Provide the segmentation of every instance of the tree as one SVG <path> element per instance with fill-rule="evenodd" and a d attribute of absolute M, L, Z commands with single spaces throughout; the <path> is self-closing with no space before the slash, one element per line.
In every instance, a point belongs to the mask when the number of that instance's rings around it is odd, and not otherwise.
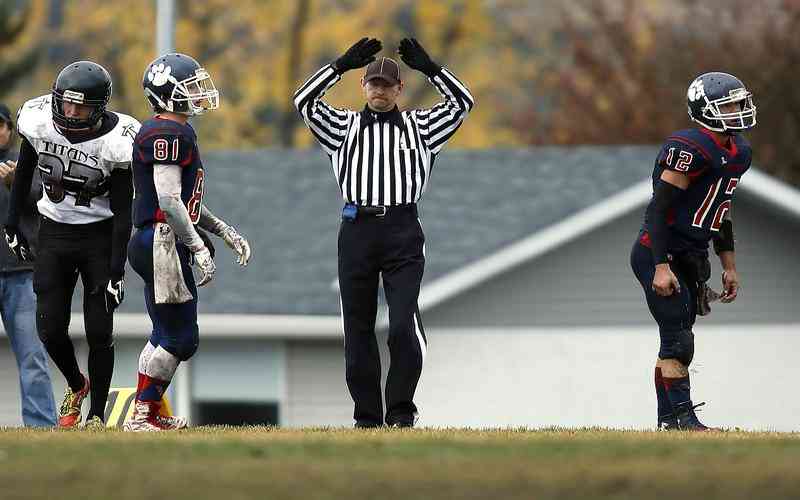
<path fill-rule="evenodd" d="M 21 3 L 14 0 L 0 0 L 0 97 L 4 97 L 17 83 L 33 71 L 38 63 L 41 52 L 41 44 L 31 33 L 39 27 L 44 17 L 43 0 L 35 0 Z"/>

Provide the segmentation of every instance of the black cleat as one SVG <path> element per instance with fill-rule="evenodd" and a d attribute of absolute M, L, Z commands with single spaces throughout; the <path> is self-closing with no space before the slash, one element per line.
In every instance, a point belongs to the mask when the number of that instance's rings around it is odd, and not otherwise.
<path fill-rule="evenodd" d="M 691 400 L 676 406 L 675 413 L 679 430 L 686 431 L 696 431 L 700 432 L 717 431 L 721 429 L 709 427 L 700 422 L 695 412 L 695 409 L 706 404 L 704 402 L 694 405 L 693 406 Z"/>
<path fill-rule="evenodd" d="M 380 422 L 376 422 L 369 420 L 357 420 L 354 425 L 354 428 L 359 429 L 368 429 L 379 428 L 383 426 Z"/>
<path fill-rule="evenodd" d="M 658 424 L 657 431 L 675 431 L 680 430 L 677 418 L 673 412 L 669 414 L 659 416 L 658 420 Z"/>

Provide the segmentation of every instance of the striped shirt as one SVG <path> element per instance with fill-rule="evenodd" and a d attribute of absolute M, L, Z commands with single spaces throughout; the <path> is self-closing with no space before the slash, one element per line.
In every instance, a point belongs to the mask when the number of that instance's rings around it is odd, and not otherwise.
<path fill-rule="evenodd" d="M 378 119 L 365 107 L 364 111 L 343 110 L 331 106 L 322 100 L 324 93 L 340 80 L 341 76 L 330 64 L 318 71 L 298 89 L 294 96 L 294 102 L 305 122 L 330 159 L 334 175 L 341 191 L 344 201 L 364 206 L 409 204 L 417 202 L 426 189 L 436 157 L 446 142 L 460 126 L 475 103 L 468 89 L 447 69 L 443 68 L 429 79 L 445 100 L 429 109 L 395 112 L 392 119 Z"/>

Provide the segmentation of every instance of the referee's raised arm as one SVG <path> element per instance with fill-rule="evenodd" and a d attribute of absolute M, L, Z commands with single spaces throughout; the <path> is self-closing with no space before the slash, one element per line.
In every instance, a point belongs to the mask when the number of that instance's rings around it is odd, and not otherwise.
<path fill-rule="evenodd" d="M 324 93 L 341 79 L 341 75 L 346 71 L 362 67 L 375 60 L 375 54 L 381 50 L 381 42 L 376 39 L 363 38 L 357 42 L 342 56 L 332 63 L 327 65 L 319 70 L 300 87 L 294 94 L 294 103 L 311 132 L 329 156 L 341 147 L 344 141 L 349 122 L 351 111 L 334 108 L 322 100 Z"/>
<path fill-rule="evenodd" d="M 413 111 L 419 129 L 421 137 L 428 149 L 433 155 L 437 154 L 448 139 L 455 133 L 474 105 L 474 99 L 467 87 L 448 70 L 433 62 L 418 41 L 412 38 L 406 38 L 401 41 L 399 51 L 401 58 L 408 66 L 425 74 L 440 94 L 444 97 L 444 101 L 431 108 Z"/>

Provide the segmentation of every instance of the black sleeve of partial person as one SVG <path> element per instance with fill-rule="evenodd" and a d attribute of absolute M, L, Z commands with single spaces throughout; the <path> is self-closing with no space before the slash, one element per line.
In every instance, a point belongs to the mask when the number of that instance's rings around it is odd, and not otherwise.
<path fill-rule="evenodd" d="M 6 225 L 15 227 L 19 225 L 20 216 L 25 212 L 34 173 L 38 160 L 38 156 L 36 151 L 27 139 L 23 137 L 21 141 L 19 156 L 10 195 L 9 208 Z"/>
<path fill-rule="evenodd" d="M 715 252 L 717 255 L 727 251 L 734 252 L 734 236 L 732 220 L 728 219 L 724 219 L 721 224 L 718 235 L 713 238 L 713 244 Z"/>
<path fill-rule="evenodd" d="M 132 175 L 130 169 L 115 169 L 110 176 L 110 207 L 113 214 L 113 227 L 110 272 L 110 279 L 117 281 L 123 277 L 127 253 L 127 247 L 132 228 L 132 213 L 133 191 Z"/>
<path fill-rule="evenodd" d="M 683 193 L 682 189 L 667 182 L 659 181 L 654 191 L 654 197 L 649 207 L 647 216 L 651 245 L 651 249 L 655 264 L 660 264 L 668 262 L 667 255 L 667 248 L 669 237 L 667 222 L 667 214 L 674 201 Z"/>

